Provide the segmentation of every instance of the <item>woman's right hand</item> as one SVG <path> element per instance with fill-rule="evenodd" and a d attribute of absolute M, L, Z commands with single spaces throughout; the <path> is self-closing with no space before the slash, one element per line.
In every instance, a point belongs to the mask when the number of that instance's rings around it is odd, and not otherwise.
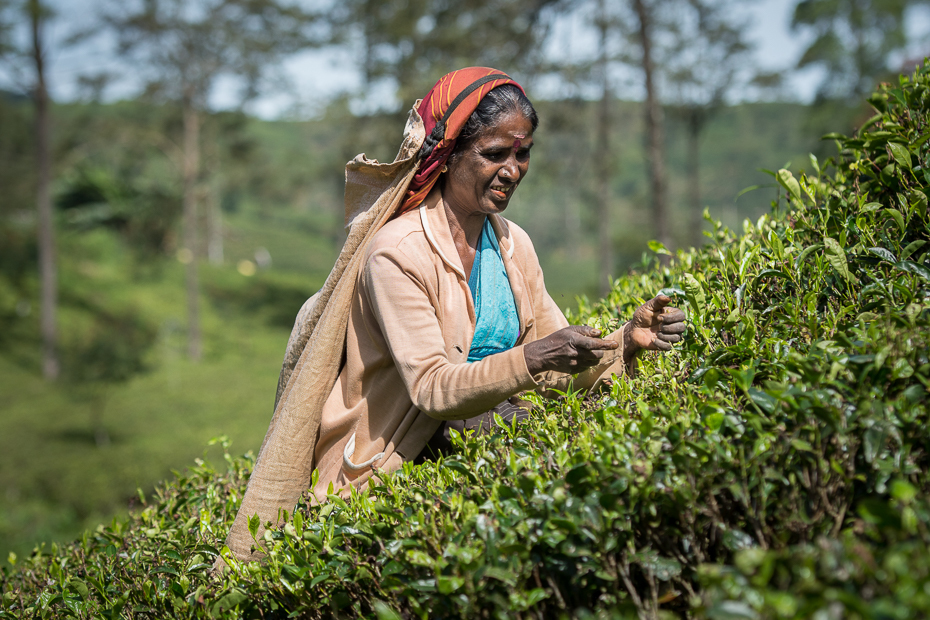
<path fill-rule="evenodd" d="M 597 364 L 603 355 L 602 351 L 617 349 L 620 343 L 599 338 L 601 331 L 595 328 L 586 326 L 569 326 L 553 333 L 546 337 L 524 345 L 524 355 L 528 370 L 533 375 L 545 371 L 554 371 L 571 374 L 576 374 Z"/>

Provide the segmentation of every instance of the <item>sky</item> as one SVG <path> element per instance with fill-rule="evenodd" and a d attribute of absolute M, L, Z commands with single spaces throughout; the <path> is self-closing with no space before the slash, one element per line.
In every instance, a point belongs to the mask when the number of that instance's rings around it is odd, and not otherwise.
<path fill-rule="evenodd" d="M 310 116 L 334 95 L 355 89 L 361 82 L 359 72 L 346 52 L 338 50 L 317 50 L 303 53 L 286 60 L 281 68 L 291 84 L 288 90 L 265 96 L 251 103 L 248 111 L 264 118 Z M 81 96 L 79 76 L 111 71 L 117 77 L 105 91 L 105 99 L 110 100 L 131 97 L 138 92 L 140 84 L 132 67 L 115 56 L 111 40 L 99 36 L 92 44 L 57 53 L 50 58 L 49 82 L 51 95 L 57 100 L 72 100 Z M 750 0 L 746 9 L 751 22 L 750 40 L 755 46 L 756 63 L 769 70 L 788 69 L 795 65 L 807 42 L 804 36 L 790 32 L 790 18 L 797 0 Z M 105 0 L 48 0 L 57 10 L 58 15 L 49 34 L 51 40 L 61 40 L 75 29 L 90 24 Z M 556 51 L 549 52 L 579 57 L 590 53 L 593 38 L 585 33 L 582 18 L 569 16 L 556 23 Z M 787 81 L 784 94 L 787 98 L 802 101 L 812 100 L 821 76 L 816 70 L 792 71 Z M 218 84 L 210 103 L 217 109 L 234 107 L 238 101 L 235 84 L 229 81 Z M 617 86 L 622 98 L 639 98 L 638 85 L 633 75 Z M 930 12 L 923 12 L 910 21 L 912 29 L 924 33 L 930 30 Z M 554 96 L 559 85 L 539 84 L 540 91 L 532 95 L 544 98 Z M 0 84 L 15 88 L 16 77 L 0 70 Z"/>

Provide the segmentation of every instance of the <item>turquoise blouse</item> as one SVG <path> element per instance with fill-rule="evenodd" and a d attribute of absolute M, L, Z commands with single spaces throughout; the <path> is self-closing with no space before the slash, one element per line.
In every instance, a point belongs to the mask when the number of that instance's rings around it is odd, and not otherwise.
<path fill-rule="evenodd" d="M 479 241 L 472 270 L 468 282 L 474 304 L 476 315 L 475 334 L 468 355 L 468 362 L 474 362 L 493 354 L 513 348 L 519 336 L 519 323 L 515 300 L 501 256 L 498 240 L 489 219 L 486 219 Z"/>

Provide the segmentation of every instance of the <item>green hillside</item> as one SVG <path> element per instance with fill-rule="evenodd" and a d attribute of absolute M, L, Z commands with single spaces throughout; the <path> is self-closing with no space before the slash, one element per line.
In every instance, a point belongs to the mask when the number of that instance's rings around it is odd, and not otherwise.
<path fill-rule="evenodd" d="M 930 63 L 870 98 L 879 113 L 853 138 L 834 136 L 841 153 L 835 161 L 808 160 L 775 174 L 781 189 L 769 213 L 735 232 L 717 222 L 706 248 L 677 252 L 666 266 L 654 258 L 615 282 L 607 299 L 582 305 L 572 320 L 593 323 L 626 318 L 642 300 L 663 289 L 689 312 L 689 336 L 673 354 L 644 356 L 638 374 L 589 399 L 571 393 L 553 401 L 536 398 L 539 410 L 527 423 L 486 438 L 465 437 L 454 456 L 385 476 L 383 483 L 345 501 L 333 495 L 325 506 L 299 506 L 282 530 L 265 532 L 269 558 L 262 564 L 239 565 L 221 548 L 253 462 L 245 446 L 194 467 L 142 498 L 129 515 L 89 531 L 76 541 L 11 558 L 2 575 L 3 617 L 181 617 L 575 618 L 620 617 L 781 618 L 808 617 L 880 618 L 921 617 L 930 613 L 930 426 L 928 418 L 930 327 L 930 172 Z M 218 553 L 228 558 L 232 569 L 216 580 L 207 573 Z"/>

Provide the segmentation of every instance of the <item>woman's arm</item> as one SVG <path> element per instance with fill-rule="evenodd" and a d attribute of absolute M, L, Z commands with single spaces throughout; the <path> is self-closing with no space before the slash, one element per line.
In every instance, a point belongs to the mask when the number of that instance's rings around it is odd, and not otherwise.
<path fill-rule="evenodd" d="M 537 387 L 537 382 L 527 368 L 522 345 L 472 363 L 456 363 L 450 360 L 447 353 L 439 317 L 430 299 L 425 279 L 419 272 L 417 265 L 398 248 L 390 247 L 373 251 L 365 268 L 362 283 L 363 298 L 376 322 L 414 405 L 420 410 L 437 419 L 464 419 L 485 412 L 518 392 Z"/>

